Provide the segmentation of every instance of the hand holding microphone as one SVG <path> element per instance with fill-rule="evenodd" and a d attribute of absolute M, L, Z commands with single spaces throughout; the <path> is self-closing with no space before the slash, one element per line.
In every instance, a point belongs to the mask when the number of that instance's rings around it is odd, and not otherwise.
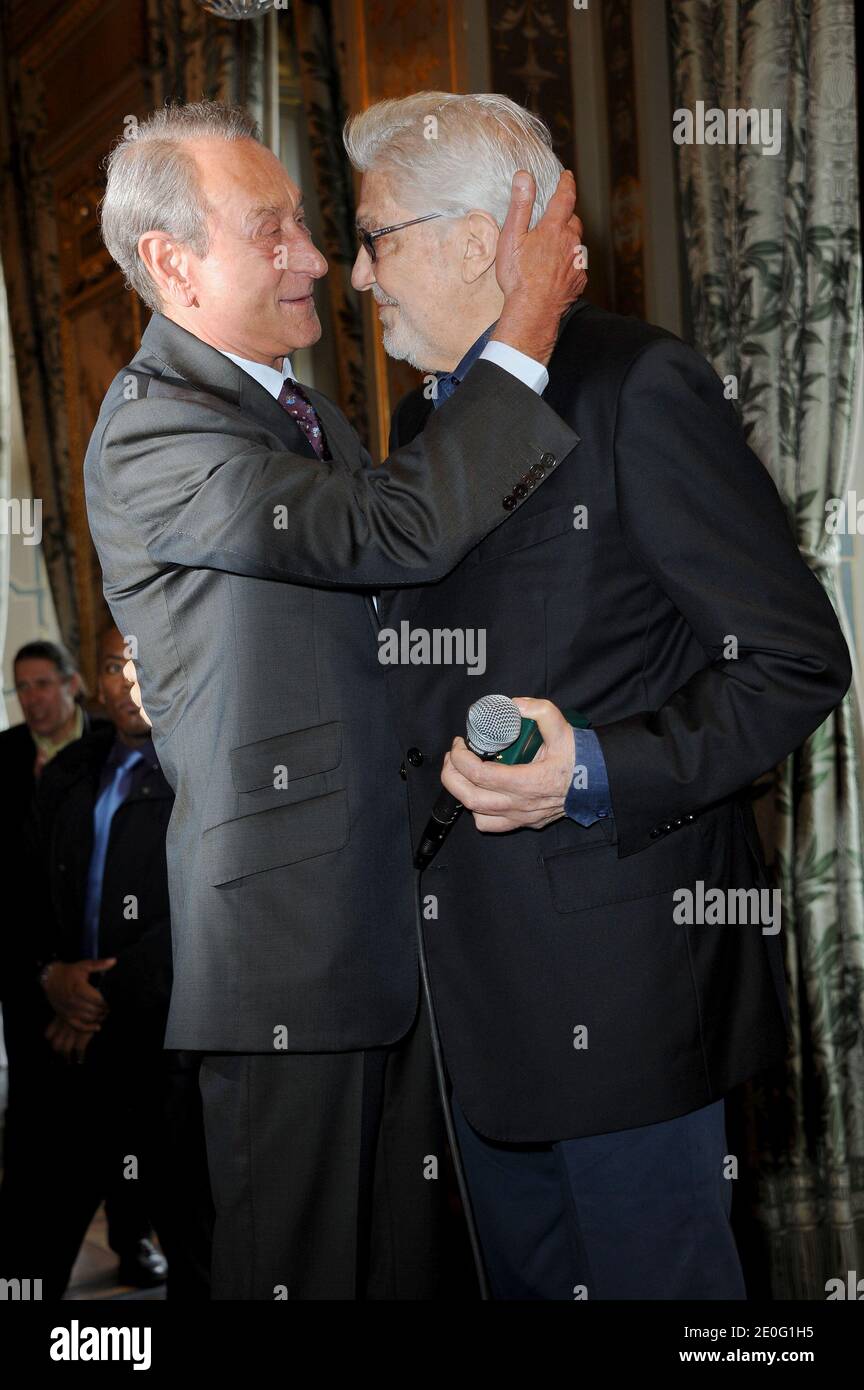
<path fill-rule="evenodd" d="M 522 698 L 512 700 L 505 696 L 488 696 L 471 707 L 466 740 L 457 737 L 444 760 L 441 779 L 445 790 L 437 801 L 415 857 L 415 866 L 425 869 L 464 807 L 473 813 L 476 829 L 497 834 L 523 827 L 540 829 L 564 815 L 564 804 L 574 771 L 575 753 L 572 725 L 551 701 Z M 544 743 L 530 763 L 509 766 L 492 760 L 518 737 L 523 717 L 536 722 Z"/>
<path fill-rule="evenodd" d="M 483 761 L 493 758 L 515 741 L 521 730 L 522 717 L 516 704 L 508 697 L 501 695 L 489 695 L 475 702 L 468 710 L 466 733 L 466 746 L 472 750 L 472 755 Z M 415 868 L 424 869 L 440 848 L 463 809 L 463 804 L 448 789 L 444 789 L 437 799 L 415 855 Z"/>

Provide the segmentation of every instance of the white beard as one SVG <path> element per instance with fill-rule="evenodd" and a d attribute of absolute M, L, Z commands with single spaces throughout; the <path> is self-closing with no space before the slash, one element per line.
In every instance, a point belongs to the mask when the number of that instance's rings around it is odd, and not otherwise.
<path fill-rule="evenodd" d="M 385 352 L 395 361 L 403 360 L 419 371 L 424 371 L 430 355 L 428 343 L 421 337 L 419 333 L 408 326 L 398 307 L 394 306 L 396 310 L 395 320 L 388 325 L 384 325 L 382 320 L 383 335 L 382 340 Z M 377 304 L 388 304 L 389 300 L 376 300 Z"/>
<path fill-rule="evenodd" d="M 386 353 L 394 360 L 404 360 L 411 366 L 421 371 L 425 370 L 422 359 L 423 351 L 418 335 L 407 332 L 399 325 L 384 330 L 382 342 Z"/>

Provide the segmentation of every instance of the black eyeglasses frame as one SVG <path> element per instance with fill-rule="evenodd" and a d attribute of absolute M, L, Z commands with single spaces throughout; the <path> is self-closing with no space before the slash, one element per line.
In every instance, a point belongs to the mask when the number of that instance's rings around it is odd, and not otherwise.
<path fill-rule="evenodd" d="M 372 262 L 376 261 L 375 241 L 381 237 L 389 234 L 432 219 L 443 217 L 445 215 L 437 212 L 428 214 L 396 224 L 371 230 L 357 226 L 356 231 L 362 247 L 366 250 Z"/>

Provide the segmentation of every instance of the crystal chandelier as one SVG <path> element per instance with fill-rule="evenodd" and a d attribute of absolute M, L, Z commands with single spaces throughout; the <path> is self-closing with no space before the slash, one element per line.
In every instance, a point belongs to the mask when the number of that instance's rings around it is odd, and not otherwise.
<path fill-rule="evenodd" d="M 204 9 L 220 18 L 234 20 L 239 20 L 257 17 L 274 8 L 275 0 L 198 0 Z"/>

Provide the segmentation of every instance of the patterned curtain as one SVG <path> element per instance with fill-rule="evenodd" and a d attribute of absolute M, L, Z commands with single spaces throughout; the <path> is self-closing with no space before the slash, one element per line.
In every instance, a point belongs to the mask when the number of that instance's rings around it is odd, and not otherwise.
<path fill-rule="evenodd" d="M 723 377 L 736 378 L 741 417 L 752 446 L 771 473 L 786 504 L 802 553 L 836 604 L 840 538 L 826 529 L 826 502 L 845 497 L 850 476 L 853 399 L 861 330 L 861 286 L 855 95 L 854 0 L 668 0 L 675 108 L 679 109 L 780 111 L 782 150 L 768 155 L 755 143 L 684 143 L 677 150 L 694 341 Z M 862 879 L 862 815 L 854 694 L 773 776 L 768 792 L 767 849 L 780 890 L 793 1032 L 786 1067 L 743 1088 L 730 1105 L 730 1129 L 741 1132 L 739 1201 L 757 1254 L 766 1257 L 760 1292 L 777 1299 L 822 1299 L 827 1279 L 864 1269 L 864 883 Z M 751 1290 L 760 1284 L 760 1269 L 753 1267 Z"/>

